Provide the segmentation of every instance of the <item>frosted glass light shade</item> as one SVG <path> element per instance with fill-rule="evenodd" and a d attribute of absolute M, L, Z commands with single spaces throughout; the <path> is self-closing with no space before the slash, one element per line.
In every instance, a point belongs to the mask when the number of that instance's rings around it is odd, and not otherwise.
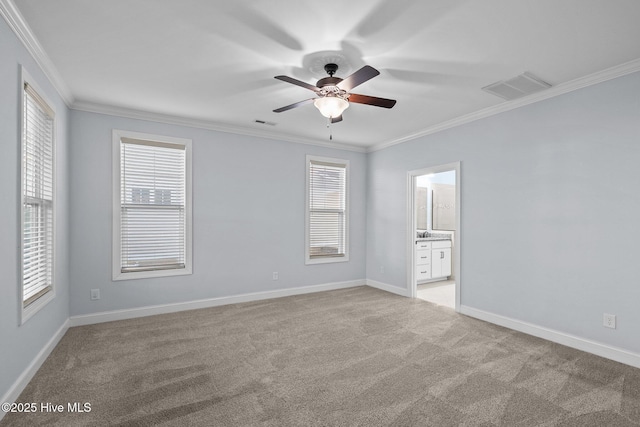
<path fill-rule="evenodd" d="M 314 101 L 314 105 L 318 108 L 322 115 L 328 118 L 336 118 L 340 116 L 345 109 L 349 107 L 349 103 L 345 100 L 341 98 L 333 96 L 324 96 L 326 97 L 319 98 Z"/>

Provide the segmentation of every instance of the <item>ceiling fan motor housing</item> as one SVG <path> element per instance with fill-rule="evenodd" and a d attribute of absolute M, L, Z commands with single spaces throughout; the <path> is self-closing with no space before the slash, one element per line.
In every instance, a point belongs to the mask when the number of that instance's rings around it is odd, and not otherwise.
<path fill-rule="evenodd" d="M 338 69 L 338 65 L 334 63 L 329 63 L 324 66 L 325 70 L 329 76 L 321 79 L 317 82 L 316 87 L 322 88 L 328 86 L 337 86 L 343 79 L 336 77 L 332 77 Z"/>
<path fill-rule="evenodd" d="M 319 80 L 316 85 L 317 87 L 322 88 L 326 86 L 335 86 L 343 80 L 343 79 L 336 77 L 326 77 Z"/>
<path fill-rule="evenodd" d="M 317 93 L 321 96 L 326 97 L 338 97 L 347 100 L 348 98 L 348 93 L 336 86 L 344 79 L 332 76 L 337 71 L 338 67 L 336 64 L 330 63 L 325 65 L 325 71 L 331 76 L 320 79 L 315 85 L 320 89 Z"/>

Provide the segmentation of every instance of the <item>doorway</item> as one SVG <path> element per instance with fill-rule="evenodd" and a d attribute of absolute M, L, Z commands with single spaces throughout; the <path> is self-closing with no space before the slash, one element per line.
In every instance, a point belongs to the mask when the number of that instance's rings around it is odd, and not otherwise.
<path fill-rule="evenodd" d="M 408 257 L 407 267 L 408 287 L 411 297 L 418 298 L 459 311 L 461 282 L 460 269 L 461 238 L 460 217 L 460 162 L 457 162 L 408 172 L 408 204 L 407 251 Z"/>

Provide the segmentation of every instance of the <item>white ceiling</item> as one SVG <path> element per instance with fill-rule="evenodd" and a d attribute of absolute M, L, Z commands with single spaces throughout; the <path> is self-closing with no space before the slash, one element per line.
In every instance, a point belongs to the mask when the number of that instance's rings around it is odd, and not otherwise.
<path fill-rule="evenodd" d="M 528 71 L 559 88 L 606 70 L 632 62 L 634 71 L 640 57 L 640 0 L 398 0 L 388 1 L 354 0 L 342 2 L 264 0 L 260 1 L 162 0 L 12 0 L 0 0 L 6 5 L 15 5 L 51 61 L 53 74 L 58 74 L 70 92 L 67 101 L 73 108 L 148 116 L 150 112 L 173 120 L 212 128 L 295 141 L 329 144 L 326 119 L 311 104 L 279 114 L 271 110 L 314 96 L 310 91 L 272 78 L 284 74 L 312 84 L 326 75 L 321 67 L 330 60 L 341 65 L 336 75 L 343 78 L 366 64 L 378 69 L 381 74 L 357 87 L 353 92 L 398 100 L 391 110 L 353 103 L 343 116 L 345 121 L 332 125 L 333 142 L 355 149 L 369 149 L 402 141 L 508 102 L 480 90 L 484 86 Z M 276 123 L 272 126 L 255 123 L 256 119 Z"/>

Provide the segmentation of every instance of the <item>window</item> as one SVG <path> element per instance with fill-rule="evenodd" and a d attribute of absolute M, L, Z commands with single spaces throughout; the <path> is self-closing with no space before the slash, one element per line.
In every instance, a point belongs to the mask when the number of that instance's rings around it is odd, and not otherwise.
<path fill-rule="evenodd" d="M 192 274 L 191 257 L 191 140 L 166 137 L 114 130 L 114 199 L 113 280 Z"/>
<path fill-rule="evenodd" d="M 306 264 L 311 264 L 348 261 L 348 188 L 349 162 L 344 160 L 311 156 L 307 156 L 307 189 L 306 212 Z"/>
<path fill-rule="evenodd" d="M 54 273 L 54 112 L 49 103 L 40 95 L 40 91 L 33 85 L 26 71 L 22 70 L 23 75 L 22 106 L 21 182 L 21 301 L 21 322 L 24 322 L 54 297 L 53 287 Z"/>

